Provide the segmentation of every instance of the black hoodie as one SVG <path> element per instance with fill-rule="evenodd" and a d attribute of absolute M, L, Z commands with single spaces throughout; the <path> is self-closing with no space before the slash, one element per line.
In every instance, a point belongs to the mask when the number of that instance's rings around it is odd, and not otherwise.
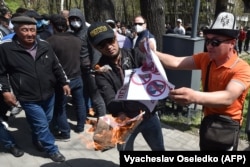
<path fill-rule="evenodd" d="M 70 28 L 73 32 L 73 34 L 74 34 L 82 40 L 82 44 L 80 56 L 81 60 L 81 68 L 83 72 L 86 72 L 86 69 L 88 72 L 88 69 L 93 68 L 100 58 L 101 55 L 100 52 L 93 48 L 88 40 L 87 34 L 87 30 L 88 28 L 86 25 L 85 17 L 84 16 L 81 10 L 77 9 L 78 8 L 74 8 L 69 11 L 69 20 Z M 74 28 L 70 23 L 72 17 L 77 17 L 81 20 L 82 24 L 80 28 Z"/>

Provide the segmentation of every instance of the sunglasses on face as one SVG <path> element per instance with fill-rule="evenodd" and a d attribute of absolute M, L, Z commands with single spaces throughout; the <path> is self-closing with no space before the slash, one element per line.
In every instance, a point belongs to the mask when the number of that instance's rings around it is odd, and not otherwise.
<path fill-rule="evenodd" d="M 134 23 L 134 26 L 138 25 L 142 26 L 144 23 Z"/>
<path fill-rule="evenodd" d="M 106 39 L 100 42 L 97 46 L 99 49 L 103 49 L 104 48 L 108 45 L 112 45 L 115 41 L 115 38 L 109 38 L 107 39 Z"/>
<path fill-rule="evenodd" d="M 221 43 L 232 40 L 232 39 L 221 40 L 215 39 L 207 39 L 209 38 L 205 39 L 205 44 L 208 45 L 210 44 L 214 47 L 218 47 Z"/>

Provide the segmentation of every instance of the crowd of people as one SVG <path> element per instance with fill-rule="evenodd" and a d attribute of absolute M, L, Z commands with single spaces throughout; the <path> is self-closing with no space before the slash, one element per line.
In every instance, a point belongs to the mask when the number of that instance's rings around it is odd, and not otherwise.
<path fill-rule="evenodd" d="M 182 19 L 178 18 L 180 19 L 177 19 L 175 25 L 174 25 L 170 23 L 165 24 L 166 32 L 164 33 L 169 34 L 175 34 L 182 35 L 191 36 L 192 32 L 192 27 L 190 23 L 186 23 L 184 26 Z M 196 35 L 199 37 L 203 37 L 203 30 L 208 28 L 208 26 L 200 26 L 202 27 L 198 28 L 198 31 Z"/>
<path fill-rule="evenodd" d="M 210 115 L 218 114 L 228 116 L 241 125 L 243 104 L 250 84 L 250 66 L 238 57 L 235 47 L 239 32 L 232 25 L 236 18 L 225 12 L 218 16 L 213 26 L 203 31 L 205 39 L 206 52 L 184 57 L 178 57 L 158 52 L 155 37 L 147 28 L 147 20 L 141 16 L 136 16 L 133 21 L 133 32 L 129 31 L 125 25 L 109 18 L 104 22 L 87 23 L 81 10 L 75 8 L 50 15 L 41 15 L 33 10 L 18 8 L 14 14 L 3 12 L 0 18 L 2 27 L 1 32 L 0 57 L 0 75 L 1 107 L 0 140 L 6 149 L 16 157 L 21 157 L 24 153 L 13 138 L 7 129 L 8 119 L 7 114 L 11 106 L 17 107 L 21 106 L 32 131 L 32 140 L 35 147 L 39 151 L 45 151 L 54 162 L 62 162 L 66 159 L 60 152 L 54 141 L 69 141 L 71 129 L 67 120 L 67 103 L 70 98 L 74 107 L 77 123 L 74 128 L 75 133 L 80 133 L 84 131 L 85 122 L 90 111 L 94 110 L 94 116 L 98 119 L 108 113 L 123 120 L 126 117 L 132 118 L 142 111 L 146 112 L 141 123 L 127 139 L 125 143 L 117 146 L 119 151 L 133 151 L 134 140 L 140 132 L 152 150 L 161 151 L 165 150 L 159 117 L 156 112 L 150 112 L 145 105 L 137 101 L 115 101 L 116 92 L 122 87 L 125 74 L 124 70 L 141 67 L 146 57 L 141 44 L 147 37 L 151 51 L 154 51 L 166 68 L 187 70 L 202 69 L 202 84 L 204 88 L 208 81 L 208 89 L 204 92 L 196 91 L 189 88 L 179 88 L 170 91 L 169 97 L 180 105 L 187 105 L 194 103 L 203 105 L 205 118 Z M 200 142 L 201 150 L 237 150 L 238 136 L 231 146 L 221 148 L 207 143 L 207 147 Z M 178 18 L 176 27 L 172 32 L 183 35 L 187 32 L 182 25 L 182 20 Z M 223 27 L 219 20 L 225 15 L 230 16 L 228 21 L 229 25 Z M 210 75 L 206 78 L 208 64 L 211 64 Z M 209 77 L 209 81 L 204 80 Z"/>
<path fill-rule="evenodd" d="M 1 136 L 0 140 L 6 149 L 16 157 L 22 156 L 24 153 L 21 148 L 17 145 L 11 134 L 7 129 L 8 123 L 8 113 L 12 108 L 17 107 L 25 112 L 26 117 L 32 131 L 32 138 L 33 144 L 38 151 L 45 151 L 52 160 L 56 162 L 62 162 L 66 159 L 60 152 L 54 141 L 69 141 L 71 130 L 67 118 L 67 103 L 70 99 L 73 105 L 77 121 L 74 129 L 75 133 L 80 133 L 84 131 L 85 122 L 90 111 L 94 111 L 94 116 L 98 119 L 108 113 L 107 108 L 107 103 L 96 82 L 96 71 L 95 66 L 99 61 L 103 53 L 90 42 L 87 32 L 89 26 L 81 10 L 74 8 L 70 9 L 69 11 L 65 10 L 58 14 L 46 15 L 42 15 L 34 10 L 19 8 L 13 14 L 7 9 L 2 9 L 0 33 L 1 31 L 1 38 L 0 53 L 6 56 L 1 56 L 0 60 L 1 106 Z M 146 21 L 142 16 L 138 16 L 134 23 L 137 29 L 137 33 L 138 38 L 131 38 L 131 33 L 119 22 L 108 18 L 105 22 L 107 27 L 111 28 L 113 35 L 119 43 L 119 48 L 132 49 L 134 44 L 138 48 L 139 41 L 143 39 L 149 32 L 146 27 Z M 153 35 L 149 34 L 152 41 L 152 49 L 156 50 L 156 42 Z M 133 149 L 133 139 L 129 148 L 125 147 L 123 149 Z M 6 52 L 12 52 L 10 58 Z M 164 150 L 164 146 L 161 144 L 160 150 Z M 162 134 L 159 139 L 163 142 Z"/>
<path fill-rule="evenodd" d="M 240 25 L 239 27 L 236 27 L 236 29 L 239 29 L 239 35 L 237 38 L 236 49 L 240 55 L 241 54 L 243 50 L 244 51 L 248 53 L 249 53 L 249 49 L 250 33 L 250 29 L 248 26 L 244 26 Z M 169 23 L 165 25 L 166 30 L 166 34 L 176 34 L 190 36 L 192 32 L 192 26 L 188 24 L 187 24 L 184 26 L 183 27 L 182 20 L 183 19 L 178 19 L 176 20 L 176 24 L 174 27 L 173 25 Z M 207 27 L 209 26 L 202 26 L 202 27 L 198 29 L 197 37 L 202 37 L 204 36 L 203 31 L 209 28 Z"/>

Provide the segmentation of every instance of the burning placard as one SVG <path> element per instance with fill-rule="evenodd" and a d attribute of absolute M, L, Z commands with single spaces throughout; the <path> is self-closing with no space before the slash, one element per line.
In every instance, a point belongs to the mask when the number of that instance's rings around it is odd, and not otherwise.
<path fill-rule="evenodd" d="M 102 117 L 100 117 L 95 130 L 93 138 L 94 142 L 94 146 L 95 150 L 105 151 L 115 147 L 117 143 L 118 144 L 123 144 L 126 140 L 130 133 L 132 133 L 135 128 L 141 123 L 142 119 L 143 116 L 145 112 L 142 112 L 137 116 L 131 119 L 127 117 L 126 117 L 122 119 L 113 117 L 110 115 L 106 115 Z"/>

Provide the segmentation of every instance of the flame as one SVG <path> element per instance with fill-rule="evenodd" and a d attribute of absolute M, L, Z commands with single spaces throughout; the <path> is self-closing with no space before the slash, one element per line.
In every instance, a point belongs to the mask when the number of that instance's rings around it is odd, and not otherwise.
<path fill-rule="evenodd" d="M 88 113 L 90 116 L 94 117 L 95 116 L 95 112 L 93 108 L 89 108 Z"/>
<path fill-rule="evenodd" d="M 91 126 L 88 130 L 88 132 L 94 132 L 96 128 L 97 124 L 97 121 L 92 119 L 86 119 L 86 124 L 92 125 Z"/>
<path fill-rule="evenodd" d="M 94 143 L 92 140 L 88 139 L 87 139 L 82 133 L 79 137 L 82 142 L 85 143 L 87 149 L 91 149 L 95 148 Z"/>
<path fill-rule="evenodd" d="M 142 120 L 142 117 L 145 112 L 142 113 L 132 119 L 127 117 L 121 119 L 121 118 L 117 117 L 115 118 L 110 115 L 108 115 L 99 118 L 99 121 L 87 119 L 86 124 L 92 125 L 91 126 L 88 131 L 89 132 L 94 132 L 93 137 L 93 141 L 86 140 L 85 136 L 83 140 L 86 144 L 86 148 L 94 148 L 97 152 L 97 150 L 101 151 L 105 151 L 109 149 L 114 148 L 116 144 L 123 144 L 128 136 L 139 124 Z"/>

